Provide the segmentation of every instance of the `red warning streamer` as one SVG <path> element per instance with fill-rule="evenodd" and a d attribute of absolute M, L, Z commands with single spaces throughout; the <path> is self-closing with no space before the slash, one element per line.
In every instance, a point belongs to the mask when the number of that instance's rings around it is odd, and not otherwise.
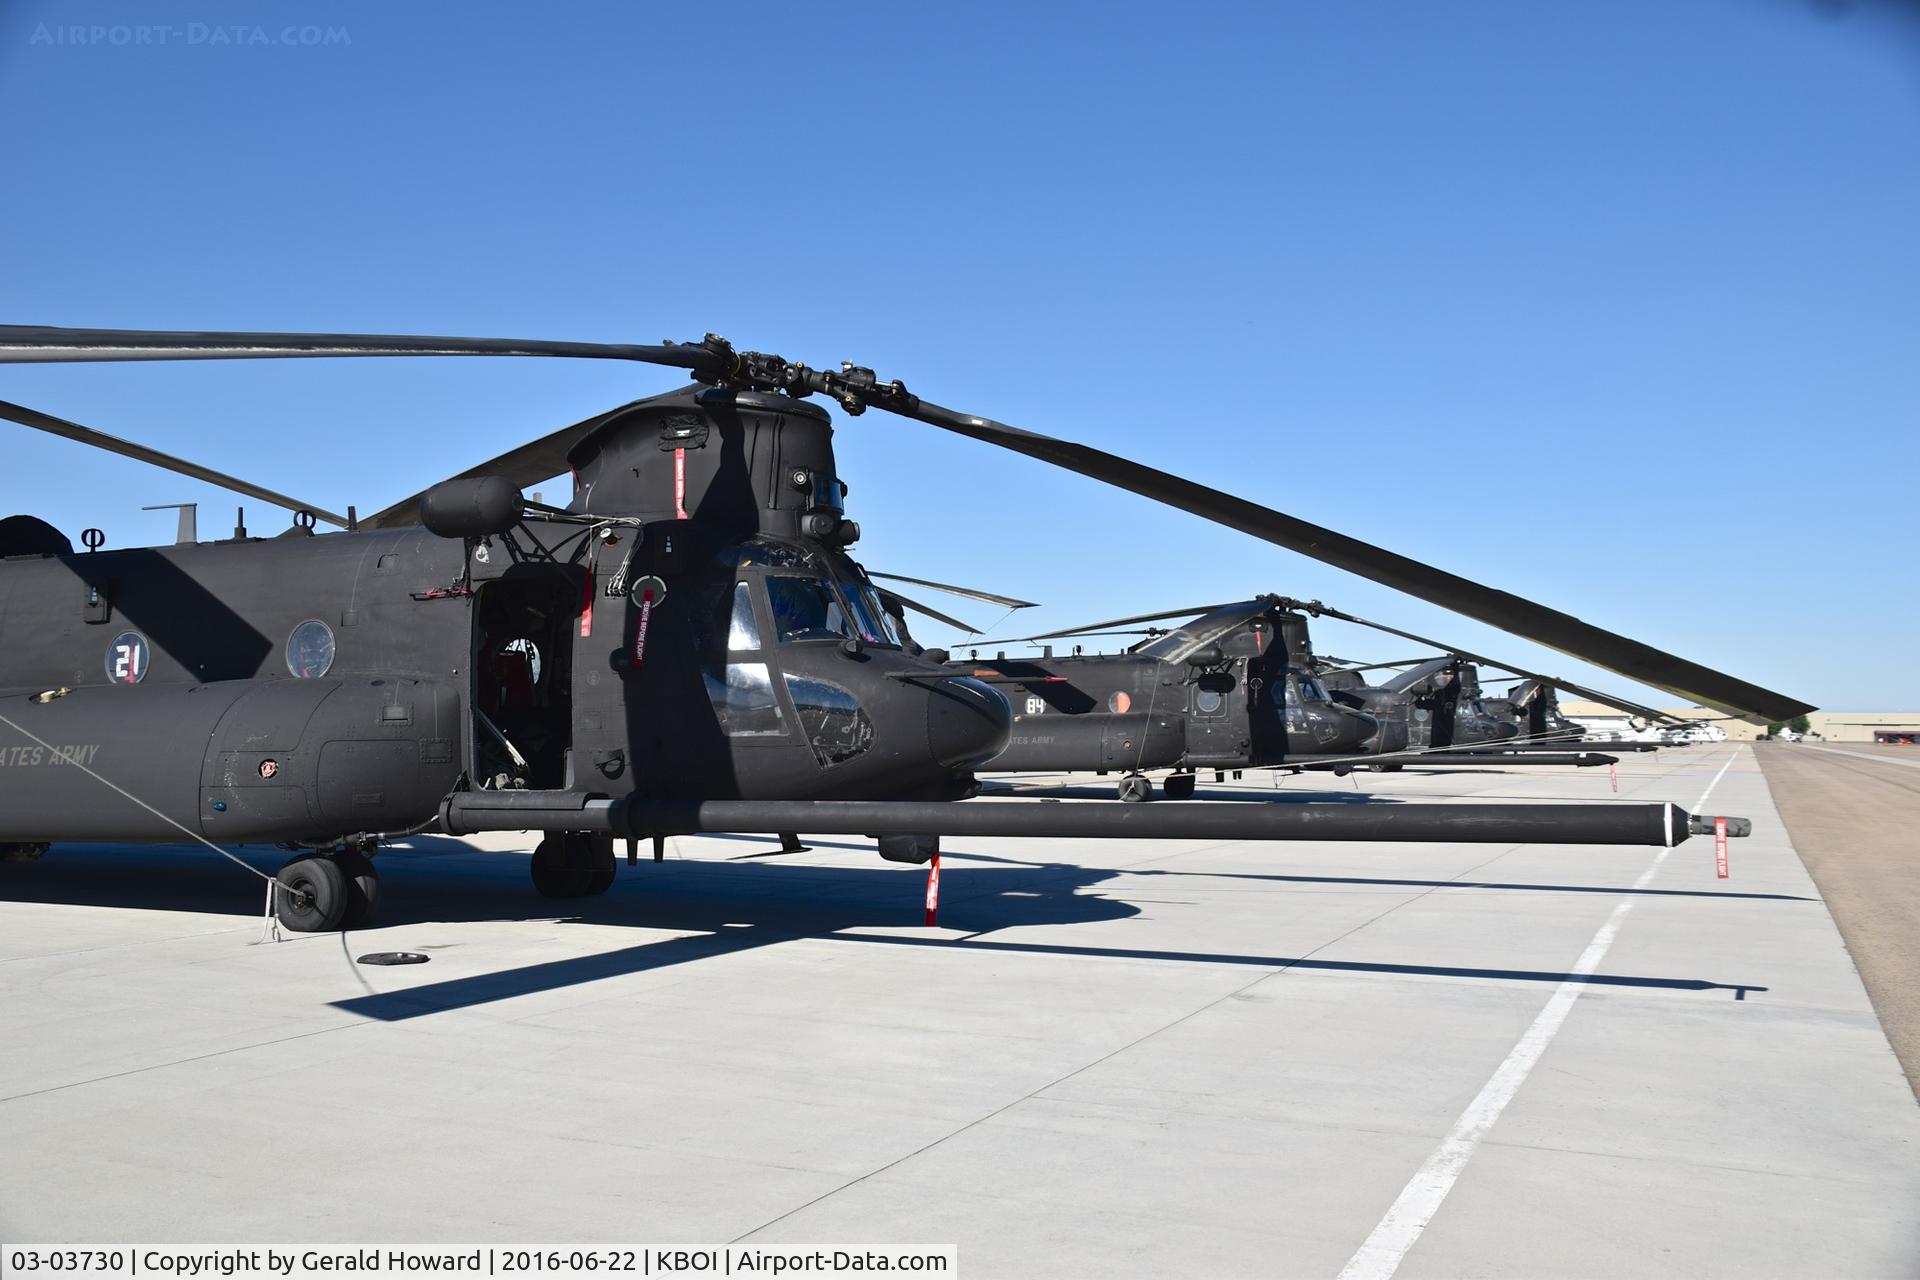
<path fill-rule="evenodd" d="M 1618 793 L 1618 788 L 1617 765 L 1609 765 L 1609 771 L 1610 781 L 1613 792 Z"/>
<path fill-rule="evenodd" d="M 595 587 L 595 579 L 593 563 L 589 558 L 586 569 L 584 588 L 579 615 L 579 634 L 581 638 L 589 638 L 592 633 L 593 607 Z"/>
<path fill-rule="evenodd" d="M 685 520 L 690 518 L 684 506 L 686 491 L 686 449 L 677 447 L 674 452 L 675 504 L 676 519 Z"/>
<path fill-rule="evenodd" d="M 924 923 L 927 928 L 936 927 L 937 923 L 940 879 L 940 856 L 936 852 L 930 860 L 928 866 L 928 877 L 926 890 Z"/>
<path fill-rule="evenodd" d="M 1727 819 L 1723 817 L 1715 817 L 1715 850 L 1717 879 L 1729 879 Z"/>

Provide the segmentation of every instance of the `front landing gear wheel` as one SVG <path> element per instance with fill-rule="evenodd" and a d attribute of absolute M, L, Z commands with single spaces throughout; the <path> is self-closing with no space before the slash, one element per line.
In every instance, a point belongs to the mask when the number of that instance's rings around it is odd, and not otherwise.
<path fill-rule="evenodd" d="M 566 898 L 600 895 L 610 889 L 615 877 L 614 858 L 611 839 L 578 832 L 548 834 L 535 850 L 530 869 L 536 891 L 545 897 Z"/>
<path fill-rule="evenodd" d="M 371 859 L 363 853 L 351 852 L 334 855 L 332 860 L 338 864 L 346 881 L 348 900 L 341 927 L 345 929 L 366 928 L 377 913 L 380 896 L 380 882 L 378 873 Z"/>
<path fill-rule="evenodd" d="M 1172 800 L 1182 800 L 1191 799 L 1195 793 L 1196 783 L 1195 775 L 1188 773 L 1178 773 L 1170 776 L 1163 782 L 1163 791 L 1166 798 Z"/>
<path fill-rule="evenodd" d="M 1118 797 L 1121 801 L 1132 803 L 1149 801 L 1153 796 L 1153 787 L 1151 781 L 1143 775 L 1131 774 L 1121 779 L 1117 786 Z"/>
<path fill-rule="evenodd" d="M 341 928 L 350 907 L 350 887 L 348 878 L 339 863 L 329 857 L 311 856 L 290 861 L 277 874 L 273 898 L 276 915 L 283 926 L 294 932 L 328 932 Z"/>

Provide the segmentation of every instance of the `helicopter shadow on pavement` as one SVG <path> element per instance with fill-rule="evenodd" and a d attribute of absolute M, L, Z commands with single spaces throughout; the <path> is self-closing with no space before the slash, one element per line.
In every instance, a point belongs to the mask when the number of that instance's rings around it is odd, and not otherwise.
<path fill-rule="evenodd" d="M 924 871 L 910 867 L 859 868 L 677 861 L 625 871 L 608 895 L 579 904 L 575 921 L 674 930 L 681 936 L 598 953 L 344 1000 L 335 1006 L 380 1021 L 397 1021 L 800 940 L 1072 957 L 1238 965 L 1273 969 L 1557 984 L 1575 978 L 1590 985 L 1695 992 L 1729 991 L 1739 1000 L 1766 987 L 1693 978 L 1610 974 L 1573 975 L 1563 971 L 1324 960 L 1302 956 L 1076 945 L 988 936 L 1019 928 L 1117 921 L 1137 916 L 1141 910 L 1121 896 L 1120 878 L 1143 875 L 1425 888 L 1454 883 L 1105 869 L 1010 859 L 952 851 L 943 856 L 941 926 L 965 935 L 867 932 L 876 929 L 910 929 L 921 924 Z M 528 900 L 516 868 L 449 897 L 444 892 L 421 918 L 526 918 Z M 1625 892 L 1605 886 L 1475 884 L 1467 887 L 1586 893 Z M 518 854 L 490 856 L 511 863 Z"/>
<path fill-rule="evenodd" d="M 1506 889 L 1535 892 L 1631 893 L 1607 886 L 1515 884 L 1093 868 L 952 852 L 944 855 L 940 935 L 921 934 L 925 872 L 907 866 L 841 867 L 766 862 L 670 860 L 622 869 L 613 889 L 596 899 L 548 900 L 532 894 L 524 851 L 481 851 L 443 837 L 417 837 L 381 855 L 383 898 L 379 932 L 342 935 L 349 955 L 412 925 L 540 920 L 656 930 L 674 934 L 619 948 L 336 1001 L 333 1006 L 374 1020 L 399 1021 L 807 939 L 864 944 L 1366 974 L 1555 983 L 1575 978 L 1590 985 L 1694 992 L 1731 991 L 1738 1000 L 1765 987 L 1690 978 L 1317 959 L 1305 956 L 1080 945 L 989 936 L 1016 929 L 1121 921 L 1141 914 L 1124 896 L 1123 877 L 1180 877 L 1373 887 Z M 263 910 L 261 881 L 193 846 L 128 847 L 60 846 L 39 863 L 0 866 L 0 900 L 228 914 L 243 928 Z M 248 850 L 255 866 L 271 869 L 278 850 Z M 879 929 L 917 929 L 912 933 L 861 932 Z"/>

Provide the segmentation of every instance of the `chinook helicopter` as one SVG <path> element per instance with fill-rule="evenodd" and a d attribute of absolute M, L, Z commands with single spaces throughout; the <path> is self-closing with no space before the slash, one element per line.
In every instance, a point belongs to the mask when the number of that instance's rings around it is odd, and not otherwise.
<path fill-rule="evenodd" d="M 1524 745 L 1527 765 L 1590 767 L 1616 763 L 1604 753 L 1568 750 L 1579 731 L 1558 715 L 1550 677 L 1528 676 L 1517 703 L 1481 699 L 1475 667 L 1459 657 L 1354 665 L 1314 654 L 1307 619 L 1318 614 L 1377 628 L 1381 626 L 1314 602 L 1269 595 L 1250 600 L 1126 617 L 1014 639 L 981 641 L 948 667 L 1001 688 L 1015 705 L 1009 746 L 985 767 L 996 772 L 1119 772 L 1118 798 L 1141 802 L 1155 795 L 1148 771 L 1169 770 L 1161 789 L 1170 800 L 1194 796 L 1199 772 L 1273 768 L 1393 771 L 1443 750 L 1446 767 L 1517 764 Z M 1055 655 L 1050 644 L 1038 656 L 980 658 L 979 648 L 1104 636 L 1145 636 L 1120 653 Z M 1367 686 L 1358 672 L 1410 666 L 1380 687 Z M 1193 619 L 1171 629 L 1115 630 L 1179 618 Z"/>
<path fill-rule="evenodd" d="M 1567 718 L 1561 710 L 1556 687 L 1545 679 L 1526 677 L 1510 684 L 1504 696 L 1486 699 L 1486 705 L 1496 713 L 1515 723 L 1519 730 L 1518 739 L 1523 744 L 1531 740 L 1580 741 L 1587 737 L 1586 726 Z"/>
<path fill-rule="evenodd" d="M 1456 656 L 1448 655 L 1422 661 L 1330 667 L 1320 673 L 1323 682 L 1336 700 L 1408 723 L 1409 739 L 1416 747 L 1479 746 L 1510 752 L 1542 753 L 1577 743 L 1585 736 L 1585 728 L 1560 713 L 1555 687 L 1543 678 L 1526 677 L 1513 684 L 1505 697 L 1490 695 L 1482 684 L 1480 668 Z M 1388 666 L 1404 668 L 1375 686 L 1367 684 L 1359 673 Z"/>
<path fill-rule="evenodd" d="M 375 335 L 165 332 L 0 326 L 0 362 L 482 355 L 619 359 L 685 370 L 695 385 L 633 402 L 533 441 L 363 519 L 337 515 L 250 482 L 23 406 L 0 403 L 0 417 L 194 476 L 297 513 L 282 536 L 108 551 L 94 529 L 80 553 L 44 522 L 20 516 L 0 530 L 0 732 L 12 734 L 0 773 L 0 842 L 18 853 L 59 841 L 282 843 L 297 855 L 274 876 L 274 909 L 290 929 L 314 931 L 365 923 L 379 896 L 371 853 L 396 833 L 541 830 L 531 876 L 543 895 L 603 893 L 614 877 L 613 843 L 697 832 L 811 832 L 876 836 L 883 858 L 924 863 L 943 835 L 1340 840 L 1486 840 L 1671 844 L 1716 825 L 1671 805 L 1138 806 L 970 801 L 974 770 L 1006 748 L 1013 713 L 998 689 L 909 650 L 879 589 L 848 553 L 860 529 L 847 515 L 822 394 L 853 415 L 872 407 L 1059 465 L 1364 574 L 1740 714 L 1783 719 L 1804 704 L 1542 607 L 1115 455 L 940 407 L 849 363 L 833 373 L 707 339 L 661 346 Z M 575 485 L 564 508 L 528 501 L 522 487 L 569 470 Z"/>
<path fill-rule="evenodd" d="M 1650 723 L 1682 723 L 1678 716 L 1554 677 L 1505 664 L 1393 627 L 1315 604 L 1318 613 L 1444 650 L 1438 657 L 1358 665 L 1328 658 L 1316 668 L 1333 699 L 1405 726 L 1411 749 L 1468 747 L 1509 754 L 1524 754 L 1530 763 L 1541 763 L 1551 754 L 1579 744 L 1587 731 L 1561 714 L 1557 696 L 1560 690 L 1620 708 Z M 1485 696 L 1480 679 L 1482 667 L 1506 671 L 1517 679 L 1504 698 Z M 1360 673 L 1389 668 L 1401 669 L 1377 686 L 1367 684 Z"/>
<path fill-rule="evenodd" d="M 1263 596 L 1251 600 L 1121 619 L 1011 640 L 980 642 L 986 646 L 1118 634 L 1147 636 L 1121 653 L 1053 655 L 1051 644 L 1035 657 L 982 657 L 971 644 L 967 658 L 947 661 L 948 669 L 1000 688 L 1014 705 L 1009 745 L 986 766 L 996 772 L 1071 771 L 1118 772 L 1117 795 L 1123 801 L 1148 801 L 1155 792 L 1147 771 L 1172 770 L 1160 785 L 1169 800 L 1194 796 L 1198 771 L 1259 768 L 1305 757 L 1401 749 L 1406 739 L 1368 713 L 1333 702 L 1317 677 L 1306 617 L 1282 596 Z M 1171 629 L 1116 633 L 1112 628 L 1196 614 L 1197 618 Z"/>

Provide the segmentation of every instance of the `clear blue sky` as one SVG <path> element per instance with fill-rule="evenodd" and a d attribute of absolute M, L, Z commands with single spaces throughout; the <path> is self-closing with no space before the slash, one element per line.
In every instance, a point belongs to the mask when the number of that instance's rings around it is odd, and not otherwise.
<path fill-rule="evenodd" d="M 339 329 L 645 341 L 715 332 L 817 364 L 853 357 L 943 403 L 1132 455 L 1543 602 L 1832 709 L 1920 708 L 1915 558 L 1920 542 L 1920 37 L 1874 5 L 1837 19 L 1796 0 L 1551 4 L 850 5 L 111 3 L 0 0 L 0 113 L 8 137 L 0 213 L 0 321 L 110 327 Z M 1268 591 L 1307 596 L 1629 693 L 1628 684 L 1287 552 L 987 447 L 876 414 L 842 422 L 838 447 L 870 567 L 971 583 L 1045 602 L 1025 629 Z M 186 455 L 331 507 L 370 510 L 551 428 L 673 383 L 671 374 L 594 362 L 415 360 L 4 368 L 0 395 Z M 0 505 L 129 543 L 170 541 L 172 520 L 142 503 L 200 500 L 203 531 L 221 531 L 236 500 L 176 477 L 7 426 Z M 1360 639 L 1326 626 L 1321 648 L 1384 658 L 1404 642 Z M 250 503 L 255 532 L 282 518 Z"/>

